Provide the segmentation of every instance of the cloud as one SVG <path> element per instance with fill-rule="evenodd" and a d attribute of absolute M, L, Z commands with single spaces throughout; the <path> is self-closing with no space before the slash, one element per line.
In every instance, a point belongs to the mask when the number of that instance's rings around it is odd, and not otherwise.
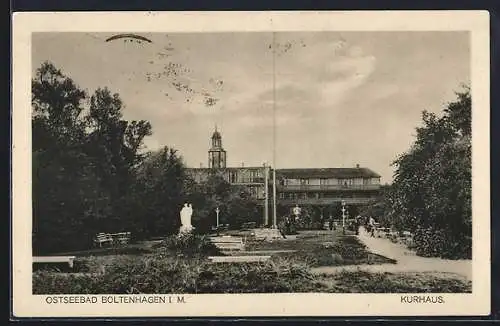
<path fill-rule="evenodd" d="M 273 57 L 269 47 L 272 40 L 272 33 L 202 33 L 144 34 L 154 42 L 146 46 L 119 42 L 104 42 L 110 34 L 68 33 L 41 33 L 33 36 L 33 70 L 46 60 L 52 61 L 79 84 L 91 92 L 98 87 L 108 86 L 113 92 L 118 92 L 125 103 L 124 115 L 126 119 L 144 119 L 152 122 L 154 135 L 145 141 L 152 149 L 167 145 L 176 147 L 192 166 L 206 161 L 209 138 L 216 122 L 222 131 L 230 163 L 260 164 L 265 160 L 270 161 L 273 147 L 273 127 L 277 134 L 278 163 L 283 167 L 318 167 L 353 166 L 356 162 L 372 168 L 389 181 L 393 173 L 389 165 L 395 154 L 407 149 L 422 109 L 441 110 L 441 104 L 451 99 L 459 84 L 470 78 L 468 33 L 404 32 L 319 32 L 303 33 L 276 33 L 277 42 L 291 45 L 286 52 L 280 52 L 275 61 L 276 109 L 276 125 L 273 124 Z M 196 90 L 199 94 L 186 101 L 186 94 L 175 89 L 172 78 L 147 79 L 147 74 L 161 73 L 170 62 L 188 68 L 177 80 Z M 208 92 L 219 100 L 214 106 L 206 106 L 202 92 Z M 214 79 L 223 80 L 223 88 L 216 90 L 210 82 Z M 172 48 L 167 57 L 158 55 L 165 47 Z"/>

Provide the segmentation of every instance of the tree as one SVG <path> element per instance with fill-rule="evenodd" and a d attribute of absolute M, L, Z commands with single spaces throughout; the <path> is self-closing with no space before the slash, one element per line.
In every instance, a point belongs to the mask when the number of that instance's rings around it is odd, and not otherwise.
<path fill-rule="evenodd" d="M 374 202 L 360 208 L 358 214 L 363 217 L 365 222 L 367 222 L 369 217 L 373 217 L 378 223 L 385 227 L 390 227 L 398 229 L 400 227 L 395 225 L 395 221 L 391 220 L 390 215 L 390 205 L 389 201 L 391 192 L 391 186 L 386 184 L 381 186 L 380 191 L 377 196 L 377 200 Z"/>
<path fill-rule="evenodd" d="M 416 233 L 417 251 L 423 255 L 440 255 L 446 257 L 470 257 L 471 251 L 471 130 L 470 122 L 471 110 L 470 89 L 466 88 L 457 94 L 457 100 L 448 104 L 441 117 L 424 111 L 422 117 L 424 126 L 417 128 L 416 140 L 411 149 L 402 155 L 393 163 L 396 167 L 394 182 L 388 200 L 390 207 L 392 220 L 399 228 L 403 227 Z"/>
<path fill-rule="evenodd" d="M 138 167 L 137 186 L 137 196 L 135 196 L 134 222 L 135 228 L 142 236 L 161 236 L 177 232 L 180 226 L 179 212 L 185 200 L 185 181 L 186 177 L 184 164 L 182 159 L 174 148 L 165 147 L 160 150 L 149 154 L 142 164 Z"/>
<path fill-rule="evenodd" d="M 262 213 L 258 205 L 256 200 L 252 198 L 248 190 L 244 187 L 229 184 L 215 169 L 209 176 L 206 182 L 195 184 L 190 192 L 186 194 L 187 200 L 191 202 L 195 208 L 195 212 L 193 215 L 193 223 L 199 232 L 208 232 L 212 226 L 216 226 L 216 208 L 219 208 L 219 224 L 229 224 L 231 228 L 239 228 L 245 222 L 258 222 L 262 220 Z"/>
<path fill-rule="evenodd" d="M 132 214 L 131 209 L 132 195 L 137 196 L 136 185 L 136 170 L 144 157 L 142 145 L 144 137 L 151 135 L 151 125 L 145 121 L 127 121 L 122 119 L 122 102 L 118 94 L 113 94 L 107 89 L 97 89 L 90 99 L 90 106 L 86 108 L 87 93 L 79 88 L 71 78 L 65 75 L 51 63 L 45 61 L 37 71 L 32 81 L 33 199 L 33 232 L 34 250 L 38 253 L 58 252 L 88 248 L 92 243 L 92 239 L 97 232 L 117 232 L 124 229 L 130 229 L 128 214 Z"/>
<path fill-rule="evenodd" d="M 133 210 L 130 199 L 131 193 L 136 182 L 135 178 L 137 166 L 141 163 L 145 156 L 142 152 L 142 146 L 144 138 L 152 134 L 150 123 L 145 120 L 128 122 L 122 119 L 123 103 L 118 94 L 111 94 L 110 90 L 98 88 L 90 98 L 89 114 L 87 118 L 89 125 L 89 132 L 86 150 L 95 160 L 95 167 L 100 178 L 102 187 L 106 189 L 109 194 L 112 208 L 108 217 L 109 222 L 114 225 L 122 225 L 126 228 L 126 224 L 120 223 L 120 221 L 132 219 Z"/>
<path fill-rule="evenodd" d="M 32 112 L 33 134 L 33 150 L 37 150 L 55 148 L 80 144 L 85 134 L 86 121 L 82 116 L 83 108 L 82 104 L 86 97 L 86 93 L 77 86 L 72 79 L 64 75 L 62 72 L 49 62 L 44 62 L 36 72 L 31 84 L 32 88 Z"/>
<path fill-rule="evenodd" d="M 47 61 L 37 71 L 32 81 L 32 106 L 33 110 L 32 121 L 33 159 L 33 233 L 34 249 L 36 253 L 48 252 L 63 248 L 81 248 L 88 245 L 88 238 L 82 227 L 88 217 L 87 212 L 91 211 L 103 201 L 107 196 L 100 196 L 100 189 L 96 186 L 98 178 L 89 167 L 91 159 L 84 151 L 86 120 L 82 115 L 83 109 L 83 104 L 86 94 L 69 78 Z"/>

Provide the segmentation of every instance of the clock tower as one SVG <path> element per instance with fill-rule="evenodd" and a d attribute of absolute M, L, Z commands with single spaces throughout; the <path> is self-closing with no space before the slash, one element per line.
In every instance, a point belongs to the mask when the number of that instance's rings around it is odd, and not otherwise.
<path fill-rule="evenodd" d="M 209 168 L 215 169 L 226 168 L 226 151 L 222 147 L 222 140 L 221 135 L 217 129 L 217 126 L 215 126 L 215 130 L 211 138 L 211 146 L 208 152 L 208 160 L 209 160 L 208 164 Z"/>

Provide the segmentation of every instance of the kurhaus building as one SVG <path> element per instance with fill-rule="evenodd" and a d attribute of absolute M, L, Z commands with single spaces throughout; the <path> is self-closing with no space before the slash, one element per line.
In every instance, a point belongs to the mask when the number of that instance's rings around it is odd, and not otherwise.
<path fill-rule="evenodd" d="M 305 207 L 314 207 L 319 214 L 338 215 L 339 211 L 338 207 L 342 202 L 351 207 L 358 207 L 374 202 L 377 198 L 381 186 L 380 181 L 380 175 L 367 168 L 358 166 L 351 168 L 310 168 L 276 169 L 276 203 L 281 208 L 279 214 L 283 214 L 283 208 L 288 211 L 297 205 Z M 273 185 L 272 170 L 271 166 L 239 167 L 226 167 L 227 154 L 222 145 L 222 135 L 216 128 L 211 138 L 211 146 L 208 152 L 208 168 L 189 168 L 189 172 L 196 182 L 205 182 L 211 173 L 216 172 L 232 185 L 241 185 L 247 187 L 253 197 L 258 200 L 261 205 L 266 206 L 265 203 L 272 203 Z M 266 209 L 264 220 L 268 221 Z"/>

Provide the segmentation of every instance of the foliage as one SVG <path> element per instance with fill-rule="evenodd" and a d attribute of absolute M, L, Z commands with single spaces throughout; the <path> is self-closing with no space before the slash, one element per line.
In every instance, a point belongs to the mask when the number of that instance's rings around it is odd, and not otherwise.
<path fill-rule="evenodd" d="M 153 229 L 164 231 L 156 226 L 145 225 L 143 217 L 148 215 L 144 208 L 152 197 L 150 193 L 143 192 L 147 184 L 138 179 L 138 170 L 146 157 L 143 144 L 144 138 L 152 134 L 150 122 L 144 121 L 127 121 L 122 118 L 123 103 L 118 94 L 113 94 L 106 88 L 99 88 L 90 95 L 78 87 L 74 81 L 51 63 L 45 62 L 37 70 L 32 82 L 33 196 L 33 247 L 36 254 L 88 249 L 93 243 L 93 236 L 99 232 L 110 232 L 131 231 L 134 238 Z"/>
<path fill-rule="evenodd" d="M 167 234 L 173 234 L 177 232 L 180 226 L 179 212 L 186 200 L 185 190 L 186 190 L 185 182 L 186 176 L 184 163 L 174 148 L 165 147 L 157 151 L 149 154 L 143 161 L 137 170 L 137 180 L 136 185 L 137 193 L 135 205 L 134 223 L 138 232 L 144 237 L 163 236 Z"/>
<path fill-rule="evenodd" d="M 288 217 L 282 219 L 282 220 L 278 222 L 278 227 L 281 232 L 286 235 L 293 235 L 297 234 L 297 229 L 296 224 L 294 218 Z"/>
<path fill-rule="evenodd" d="M 323 228 L 323 224 L 319 217 L 320 212 L 316 210 L 314 206 L 305 206 L 301 208 L 301 213 L 298 219 L 296 221 L 294 216 L 289 217 L 294 220 L 294 225 L 297 230 L 319 230 Z"/>
<path fill-rule="evenodd" d="M 472 257 L 472 249 L 471 245 L 463 245 L 470 243 L 471 239 L 470 237 L 465 239 L 461 238 L 463 235 L 454 234 L 452 230 L 439 228 L 438 230 L 431 227 L 426 228 L 418 228 L 413 238 L 415 250 L 418 255 L 425 256 L 439 256 L 443 258 L 450 259 L 461 257 Z"/>
<path fill-rule="evenodd" d="M 383 273 L 375 273 L 359 270 L 361 271 L 342 271 L 334 276 L 336 284 L 330 288 L 330 292 L 359 293 L 471 293 L 471 282 L 453 278 L 440 277 L 435 275 L 422 273 L 421 274 Z"/>
<path fill-rule="evenodd" d="M 372 273 L 361 271 L 342 271 L 336 274 L 325 276 L 312 273 L 308 265 L 291 259 L 277 259 L 262 263 L 220 264 L 211 264 L 204 260 L 169 257 L 158 254 L 143 256 L 118 256 L 106 263 L 106 268 L 99 268 L 95 261 L 88 271 L 95 274 L 66 274 L 41 271 L 33 273 L 33 294 L 105 294 L 204 293 L 292 293 L 303 292 L 360 293 L 458 293 L 471 292 L 471 283 L 454 278 L 424 274 L 410 274 Z"/>
<path fill-rule="evenodd" d="M 377 199 L 376 201 L 365 206 L 360 209 L 359 214 L 363 219 L 365 223 L 368 223 L 368 218 L 372 217 L 383 227 L 392 227 L 392 222 L 388 216 L 387 211 L 388 213 L 390 205 L 387 198 L 390 195 L 391 187 L 390 185 L 382 185 Z"/>
<path fill-rule="evenodd" d="M 80 89 L 73 80 L 49 62 L 44 62 L 37 71 L 32 81 L 33 135 L 33 245 L 36 254 L 83 250 L 92 247 L 95 233 L 131 231 L 134 240 L 176 233 L 180 225 L 179 212 L 185 202 L 191 202 L 194 208 L 193 221 L 197 232 L 207 232 L 215 222 L 215 208 L 219 207 L 221 214 L 221 223 L 237 228 L 244 222 L 259 221 L 261 214 L 246 189 L 231 186 L 217 175 L 213 175 L 205 184 L 196 185 L 186 172 L 182 158 L 174 148 L 166 147 L 154 152 L 147 152 L 144 147 L 144 139 L 152 134 L 151 124 L 146 121 L 128 121 L 123 119 L 122 113 L 124 105 L 119 95 L 106 88 L 99 88 L 90 94 Z"/>
<path fill-rule="evenodd" d="M 219 208 L 219 224 L 229 224 L 231 229 L 239 229 L 244 223 L 251 222 L 259 223 L 261 219 L 262 214 L 259 210 L 256 200 L 252 199 L 250 194 L 247 188 L 231 185 L 218 173 L 214 171 L 205 182 L 197 184 L 188 178 L 186 182 L 186 197 L 192 204 L 195 209 L 193 216 L 193 223 L 196 227 L 196 231 L 203 233 L 208 232 L 217 223 L 216 209 Z"/>
<path fill-rule="evenodd" d="M 87 275 L 65 275 L 42 271 L 33 274 L 33 293 L 38 294 L 104 294 L 165 293 L 251 293 L 274 292 L 313 292 L 319 288 L 313 281 L 313 277 L 306 265 L 283 259 L 261 263 L 223 264 L 211 264 L 204 260 L 167 257 L 158 254 L 139 257 L 122 257 L 112 263 L 103 273 Z"/>
<path fill-rule="evenodd" d="M 439 256 L 451 258 L 470 258 L 472 221 L 471 202 L 471 102 L 470 91 L 467 87 L 464 91 L 457 93 L 457 101 L 448 104 L 441 117 L 424 111 L 423 116 L 423 126 L 417 128 L 416 141 L 408 152 L 404 153 L 393 163 L 396 168 L 394 181 L 387 199 L 390 222 L 396 229 L 413 231 L 422 230 L 414 241 L 419 254 L 427 256 Z"/>
<path fill-rule="evenodd" d="M 289 240 L 282 242 L 269 242 L 249 241 L 247 244 L 247 250 L 291 250 L 291 252 L 285 252 L 277 254 L 280 257 L 284 257 L 299 262 L 305 262 L 312 267 L 350 265 L 371 264 L 396 263 L 391 259 L 370 253 L 365 245 L 358 240 L 357 237 L 348 235 L 341 235 L 341 231 L 338 231 L 332 239 L 332 232 L 322 235 L 310 234 L 311 236 L 306 236 L 315 231 L 302 231 L 297 239 Z"/>
<path fill-rule="evenodd" d="M 361 243 L 358 239 L 352 236 L 339 236 L 333 244 L 328 246 L 322 245 L 317 245 L 313 247 L 300 250 L 295 254 L 298 260 L 303 259 L 309 262 L 311 266 L 317 267 L 324 266 L 336 266 L 351 265 L 372 264 L 395 263 L 393 260 L 380 256 L 372 254 L 368 251 L 365 245 Z"/>
<path fill-rule="evenodd" d="M 172 253 L 177 256 L 192 257 L 218 256 L 222 254 L 218 248 L 210 241 L 209 237 L 202 235 L 198 235 L 190 233 L 183 233 L 185 234 L 172 235 L 165 238 L 157 247 L 158 248 L 162 249 L 161 252 L 168 253 Z"/>

